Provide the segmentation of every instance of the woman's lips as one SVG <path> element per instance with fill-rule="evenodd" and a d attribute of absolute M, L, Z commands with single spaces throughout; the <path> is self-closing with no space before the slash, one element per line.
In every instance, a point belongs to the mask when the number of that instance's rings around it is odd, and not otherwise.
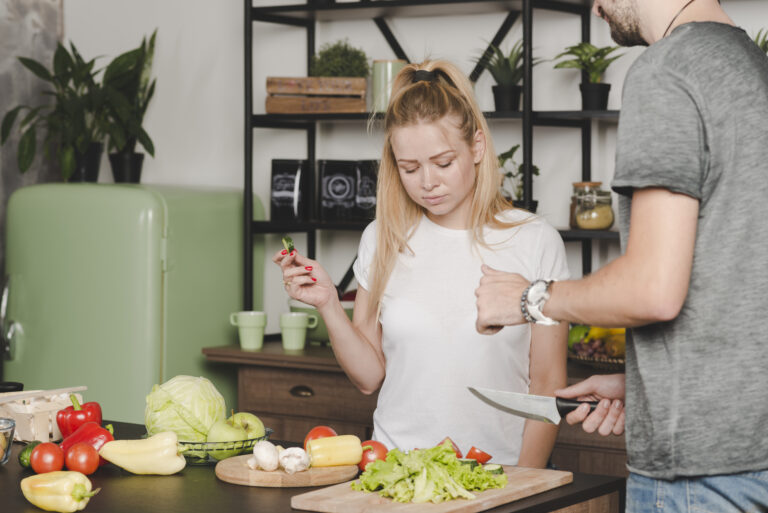
<path fill-rule="evenodd" d="M 434 205 L 439 203 L 442 202 L 445 197 L 445 195 L 442 195 L 438 196 L 432 196 L 424 197 L 424 201 L 431 205 Z"/>

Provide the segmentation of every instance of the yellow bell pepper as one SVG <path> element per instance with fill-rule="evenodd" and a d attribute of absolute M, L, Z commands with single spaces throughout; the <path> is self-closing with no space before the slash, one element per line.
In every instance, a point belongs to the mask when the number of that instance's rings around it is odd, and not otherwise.
<path fill-rule="evenodd" d="M 185 467 L 186 461 L 183 455 L 179 452 L 177 436 L 175 432 L 165 431 L 144 439 L 132 440 L 117 440 L 108 442 L 101 447 L 98 454 L 106 460 L 134 474 L 145 474 L 168 475 L 176 473 Z"/>
<path fill-rule="evenodd" d="M 72 471 L 55 471 L 36 475 L 25 478 L 21 481 L 21 489 L 24 497 L 32 504 L 44 510 L 62 513 L 71 513 L 83 510 L 92 496 L 98 493 L 99 489 L 93 490 L 90 480 L 83 473 Z"/>
<path fill-rule="evenodd" d="M 360 439 L 354 435 L 340 435 L 310 440 L 307 445 L 307 452 L 310 458 L 311 467 L 322 467 L 344 465 L 356 465 L 362 460 L 362 448 Z"/>

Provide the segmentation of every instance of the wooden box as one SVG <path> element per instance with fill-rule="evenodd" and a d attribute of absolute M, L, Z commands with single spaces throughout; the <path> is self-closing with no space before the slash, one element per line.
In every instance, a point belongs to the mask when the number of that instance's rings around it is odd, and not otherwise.
<path fill-rule="evenodd" d="M 72 405 L 69 394 L 78 391 L 87 390 L 85 386 L 51 390 L 41 390 L 5 393 L 0 394 L 0 417 L 13 418 L 16 424 L 14 440 L 27 442 L 35 440 L 43 442 L 53 442 L 63 439 L 56 421 L 56 415 L 58 411 Z M 81 394 L 75 394 L 79 402 L 83 401 Z"/>
<path fill-rule="evenodd" d="M 366 79 L 362 77 L 267 77 L 267 96 L 265 106 L 267 114 L 339 113 L 363 113 L 367 111 L 366 100 Z"/>

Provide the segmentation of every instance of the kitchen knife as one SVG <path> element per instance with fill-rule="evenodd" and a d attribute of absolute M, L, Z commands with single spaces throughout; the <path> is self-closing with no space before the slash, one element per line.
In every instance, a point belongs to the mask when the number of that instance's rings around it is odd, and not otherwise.
<path fill-rule="evenodd" d="M 563 416 L 574 410 L 583 403 L 590 404 L 590 412 L 594 411 L 598 401 L 578 401 L 566 399 L 496 390 L 471 386 L 467 388 L 476 396 L 488 404 L 508 413 L 519 416 L 547 423 L 558 424 Z"/>

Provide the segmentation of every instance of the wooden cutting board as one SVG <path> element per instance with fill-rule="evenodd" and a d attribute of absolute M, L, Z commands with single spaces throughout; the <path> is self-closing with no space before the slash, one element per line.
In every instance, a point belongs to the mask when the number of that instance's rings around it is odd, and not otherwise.
<path fill-rule="evenodd" d="M 450 512 L 473 513 L 489 509 L 570 483 L 574 479 L 571 472 L 504 466 L 504 470 L 508 478 L 508 483 L 505 488 L 487 490 L 479 493 L 475 492 L 476 498 L 472 500 L 458 499 L 437 504 L 397 503 L 374 492 L 370 493 L 352 490 L 348 482 L 291 497 L 291 508 L 328 513 L 365 513 L 414 512 L 445 513 Z"/>
<path fill-rule="evenodd" d="M 247 460 L 253 455 L 248 454 L 224 459 L 216 464 L 215 473 L 220 480 L 239 485 L 269 487 L 302 487 L 328 485 L 350 480 L 357 476 L 358 469 L 356 465 L 311 468 L 305 471 L 289 474 L 282 470 L 278 470 L 270 472 L 250 469 L 247 464 Z"/>

